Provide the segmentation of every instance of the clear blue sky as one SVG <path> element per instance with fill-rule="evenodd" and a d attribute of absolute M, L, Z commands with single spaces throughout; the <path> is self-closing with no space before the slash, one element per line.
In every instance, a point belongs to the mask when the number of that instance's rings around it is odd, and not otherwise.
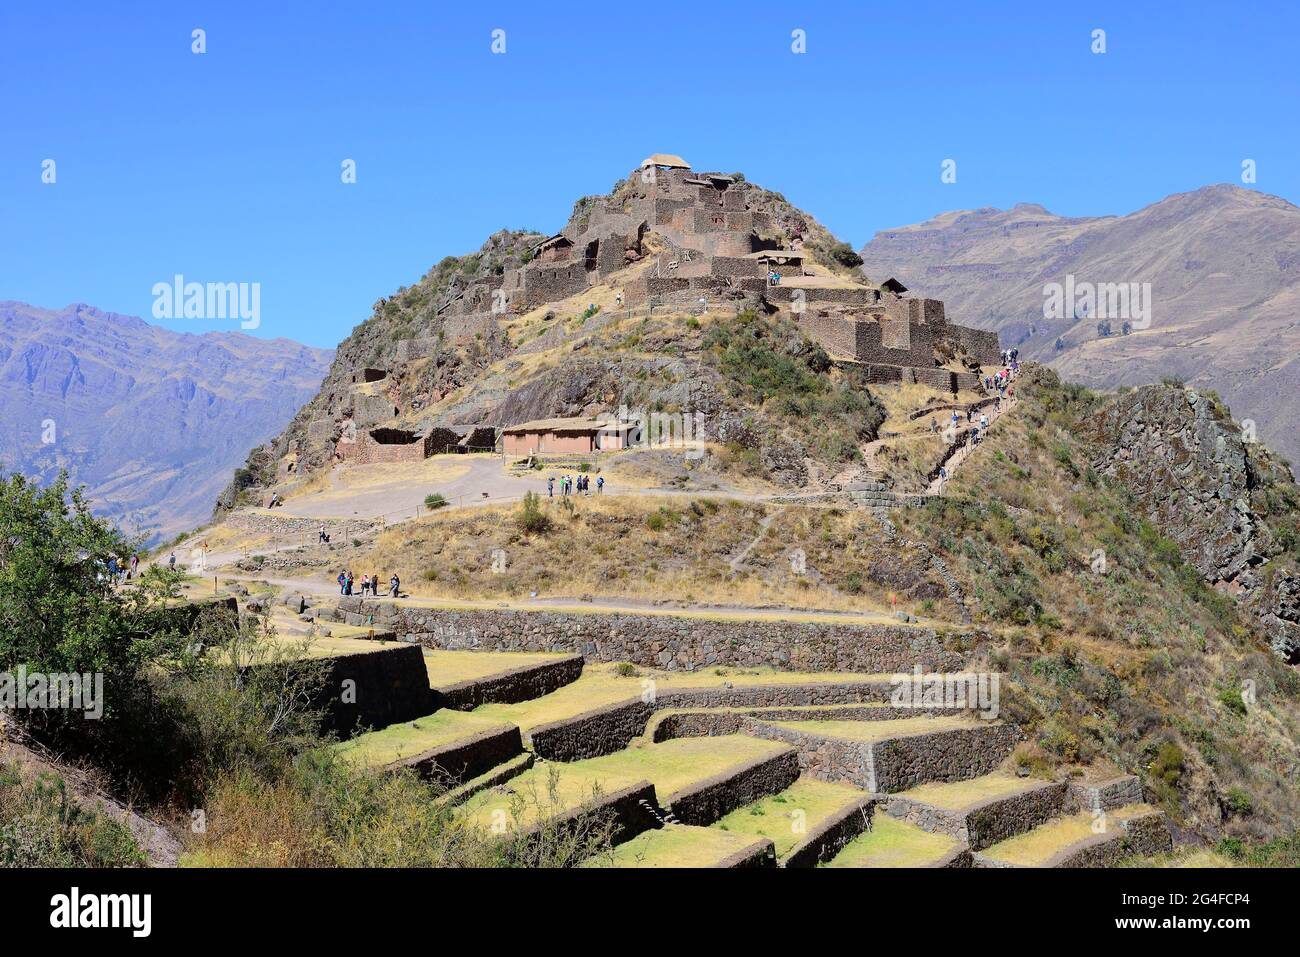
<path fill-rule="evenodd" d="M 1300 200 L 1297 3 L 840 2 L 834 3 L 437 2 L 28 2 L 5 0 L 0 10 L 0 296 L 56 308 L 77 301 L 150 318 L 153 284 L 181 272 L 189 281 L 261 283 L 263 334 L 332 347 L 368 314 L 375 300 L 414 280 L 444 255 L 470 251 L 501 226 L 559 229 L 579 195 L 605 191 L 651 151 L 679 152 L 698 168 L 742 172 L 812 213 L 856 247 L 881 229 L 926 219 L 942 210 L 1036 202 L 1067 216 L 1129 212 L 1173 192 L 1239 179 L 1242 159 L 1258 161 L 1258 190 Z M 192 331 L 237 327 L 234 321 L 176 320 L 164 324 Z M 957 183 L 940 183 L 940 163 L 957 160 Z M 190 52 L 194 28 L 207 30 L 207 53 Z M 340 182 L 340 163 L 356 160 L 357 184 Z M 491 53 L 491 31 L 506 30 L 506 54 Z M 41 183 L 42 160 L 56 160 L 57 183 Z M 807 53 L 790 52 L 795 28 L 807 31 Z M 1106 54 L 1089 51 L 1096 28 L 1106 30 Z"/>

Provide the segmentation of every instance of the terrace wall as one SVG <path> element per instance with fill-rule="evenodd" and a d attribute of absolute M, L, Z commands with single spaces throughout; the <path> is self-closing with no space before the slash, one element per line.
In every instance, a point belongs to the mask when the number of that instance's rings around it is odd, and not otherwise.
<path fill-rule="evenodd" d="M 691 671 L 715 666 L 770 667 L 785 671 L 882 673 L 911 672 L 914 666 L 941 672 L 961 670 L 970 651 L 988 640 L 988 633 L 973 629 L 948 632 L 922 627 L 791 620 L 735 620 L 618 613 L 427 608 L 353 596 L 339 599 L 338 609 L 345 613 L 376 614 L 379 623 L 406 639 L 431 647 L 511 651 L 559 651 L 575 653 L 596 661 L 621 661 L 673 671 Z"/>

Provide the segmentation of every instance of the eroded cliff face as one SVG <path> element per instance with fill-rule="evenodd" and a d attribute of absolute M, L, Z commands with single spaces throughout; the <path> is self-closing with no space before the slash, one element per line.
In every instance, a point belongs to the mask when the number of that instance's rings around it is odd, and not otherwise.
<path fill-rule="evenodd" d="M 1258 618 L 1276 652 L 1292 663 L 1300 663 L 1300 516 L 1300 496 L 1289 469 L 1231 418 L 1215 395 L 1172 386 L 1148 386 L 1117 396 L 1098 416 L 1092 428 L 1098 452 L 1092 464 L 1097 471 L 1119 480 L 1129 489 L 1149 520 L 1178 546 L 1184 558 L 1216 589 L 1234 595 Z"/>

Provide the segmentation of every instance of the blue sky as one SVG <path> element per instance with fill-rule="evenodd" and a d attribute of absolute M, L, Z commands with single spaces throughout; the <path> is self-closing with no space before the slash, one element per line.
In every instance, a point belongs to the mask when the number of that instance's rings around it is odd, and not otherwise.
<path fill-rule="evenodd" d="M 943 210 L 1037 202 L 1064 215 L 1126 213 L 1173 192 L 1240 179 L 1242 159 L 1257 161 L 1258 189 L 1298 201 L 1300 193 L 1297 56 L 1300 16 L 1295 3 L 676 3 L 602 3 L 282 2 L 6 2 L 0 9 L 0 296 L 54 308 L 78 301 L 150 319 L 154 284 L 182 273 L 188 281 L 261 283 L 261 334 L 332 347 L 370 313 L 371 306 L 448 254 L 468 253 L 501 226 L 559 229 L 579 195 L 605 191 L 651 151 L 678 152 L 699 168 L 740 171 L 807 210 L 856 247 L 882 229 L 926 219 Z M 238 328 L 235 320 L 177 319 L 162 324 L 194 332 Z M 957 183 L 939 181 L 944 159 L 957 161 Z M 206 30 L 207 53 L 190 52 L 194 28 Z M 1106 54 L 1091 53 L 1093 29 L 1106 30 Z M 505 30 L 506 53 L 491 53 L 492 30 Z M 339 179 L 345 158 L 357 163 L 356 184 Z M 791 52 L 794 29 L 806 31 L 806 54 Z M 40 181 L 45 159 L 56 160 L 56 183 Z"/>

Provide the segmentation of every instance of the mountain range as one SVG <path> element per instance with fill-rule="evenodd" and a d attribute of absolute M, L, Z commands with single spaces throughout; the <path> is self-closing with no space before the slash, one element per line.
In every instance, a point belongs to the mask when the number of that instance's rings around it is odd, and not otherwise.
<path fill-rule="evenodd" d="M 76 483 L 83 484 L 96 511 L 115 520 L 129 532 L 156 541 L 200 524 L 209 516 L 213 501 L 252 445 L 279 432 L 316 390 L 332 358 L 332 351 L 308 347 L 286 339 L 263 339 L 236 332 L 180 333 L 152 325 L 139 318 L 107 312 L 79 303 L 54 311 L 14 301 L 0 301 L 0 465 L 43 481 L 66 467 Z"/>
<path fill-rule="evenodd" d="M 1255 422 L 1258 438 L 1300 463 L 1300 438 L 1293 424 L 1300 413 L 1300 209 L 1279 197 L 1222 183 L 1171 196 L 1123 216 L 1062 217 L 1034 204 L 943 213 L 923 223 L 881 231 L 861 249 L 864 273 L 875 280 L 895 276 L 915 294 L 943 299 L 952 321 L 999 331 L 1004 345 L 1019 347 L 1021 357 L 1048 361 L 1070 380 L 1097 387 L 1135 386 L 1172 376 L 1191 386 L 1217 390 L 1238 418 Z M 1149 284 L 1149 317 L 1104 320 L 1096 304 L 1076 303 L 1059 318 L 1048 318 L 1051 294 L 1068 284 Z"/>

